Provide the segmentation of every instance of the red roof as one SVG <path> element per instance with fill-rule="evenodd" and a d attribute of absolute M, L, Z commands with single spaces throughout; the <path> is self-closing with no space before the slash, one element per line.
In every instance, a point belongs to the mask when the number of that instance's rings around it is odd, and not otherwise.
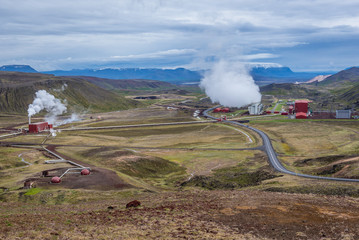
<path fill-rule="evenodd" d="M 297 100 L 295 101 L 296 105 L 298 103 L 308 103 L 311 101 L 305 100 Z"/>

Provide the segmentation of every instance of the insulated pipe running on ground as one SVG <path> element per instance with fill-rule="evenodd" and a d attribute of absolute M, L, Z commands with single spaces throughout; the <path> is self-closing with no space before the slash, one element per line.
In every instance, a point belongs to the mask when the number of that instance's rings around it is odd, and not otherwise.
<path fill-rule="evenodd" d="M 85 169 L 88 169 L 90 172 L 90 168 L 70 168 L 68 169 L 59 177 L 60 179 L 65 175 L 72 172 L 69 171 L 74 170 L 82 170 L 80 172 Z"/>
<path fill-rule="evenodd" d="M 91 170 L 91 168 L 87 167 L 85 167 L 75 162 L 68 160 L 67 160 L 63 158 L 59 155 L 53 152 L 46 148 L 47 147 L 42 146 L 43 149 L 51 154 L 61 160 L 66 161 L 71 164 L 78 167 L 83 169 L 87 169 Z"/>

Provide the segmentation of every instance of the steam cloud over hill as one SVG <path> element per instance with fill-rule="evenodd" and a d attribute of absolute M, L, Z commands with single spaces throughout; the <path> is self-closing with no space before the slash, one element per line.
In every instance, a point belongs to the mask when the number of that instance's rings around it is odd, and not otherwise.
<path fill-rule="evenodd" d="M 43 110 L 46 110 L 48 113 L 45 118 L 49 123 L 54 124 L 58 115 L 60 115 L 66 112 L 67 111 L 67 107 L 58 99 L 44 90 L 40 90 L 35 93 L 36 96 L 33 102 L 29 105 L 28 110 L 28 116 L 30 117 L 38 113 Z"/>
<path fill-rule="evenodd" d="M 217 102 L 223 105 L 230 107 L 241 107 L 253 103 L 261 101 L 261 96 L 259 88 L 254 82 L 253 78 L 249 75 L 248 71 L 243 64 L 239 63 L 231 63 L 224 61 L 220 61 L 214 65 L 210 72 L 209 71 L 201 81 L 200 85 L 213 102 Z"/>

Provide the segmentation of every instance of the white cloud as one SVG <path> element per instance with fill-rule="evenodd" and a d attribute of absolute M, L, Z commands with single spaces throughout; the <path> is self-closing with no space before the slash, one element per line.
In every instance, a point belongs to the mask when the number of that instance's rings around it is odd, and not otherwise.
<path fill-rule="evenodd" d="M 0 53 L 0 63 L 18 62 L 63 68 L 70 66 L 60 59 L 72 58 L 72 66 L 86 60 L 103 64 L 106 59 L 128 60 L 163 59 L 162 66 L 166 65 L 165 58 L 179 56 L 184 64 L 189 64 L 191 60 L 216 56 L 220 58 L 234 58 L 241 54 L 243 60 L 252 60 L 276 58 L 284 65 L 292 65 L 300 68 L 302 62 L 312 61 L 304 53 L 311 53 L 313 43 L 323 42 L 322 49 L 329 43 L 335 41 L 330 48 L 340 45 L 342 40 L 347 45 L 352 40 L 351 50 L 342 55 L 344 65 L 357 63 L 359 53 L 354 42 L 359 40 L 359 19 L 357 13 L 359 1 L 310 0 L 292 1 L 271 0 L 265 1 L 255 0 L 251 1 L 241 0 L 200 0 L 196 1 L 182 0 L 167 1 L 159 0 L 105 0 L 101 1 L 85 0 L 74 1 L 66 0 L 58 1 L 50 0 L 2 1 L 0 8 Z M 299 54 L 296 58 L 295 53 Z"/>
<path fill-rule="evenodd" d="M 195 54 L 197 51 L 193 49 L 170 49 L 170 50 L 154 52 L 152 53 L 147 53 L 134 55 L 118 56 L 112 56 L 109 58 L 116 59 L 125 60 L 144 59 L 148 59 L 161 58 L 177 56 L 191 54 Z"/>

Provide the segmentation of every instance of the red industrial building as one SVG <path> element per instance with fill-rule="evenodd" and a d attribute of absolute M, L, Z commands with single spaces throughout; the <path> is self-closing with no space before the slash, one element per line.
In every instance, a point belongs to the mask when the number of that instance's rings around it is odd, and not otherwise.
<path fill-rule="evenodd" d="M 45 130 L 51 129 L 53 126 L 52 124 L 48 124 L 48 122 L 39 122 L 37 123 L 33 123 L 29 124 L 29 132 L 32 133 L 37 133 L 41 132 Z"/>
<path fill-rule="evenodd" d="M 231 110 L 228 108 L 223 108 L 221 111 L 222 112 L 227 113 Z"/>
<path fill-rule="evenodd" d="M 295 104 L 294 108 L 296 116 L 296 119 L 306 119 L 307 117 L 308 109 L 308 105 L 309 101 L 305 100 L 298 100 L 294 102 L 296 103 Z"/>
<path fill-rule="evenodd" d="M 230 112 L 230 109 L 228 108 L 215 108 L 213 111 L 213 113 L 216 113 L 221 112 L 226 113 Z"/>

